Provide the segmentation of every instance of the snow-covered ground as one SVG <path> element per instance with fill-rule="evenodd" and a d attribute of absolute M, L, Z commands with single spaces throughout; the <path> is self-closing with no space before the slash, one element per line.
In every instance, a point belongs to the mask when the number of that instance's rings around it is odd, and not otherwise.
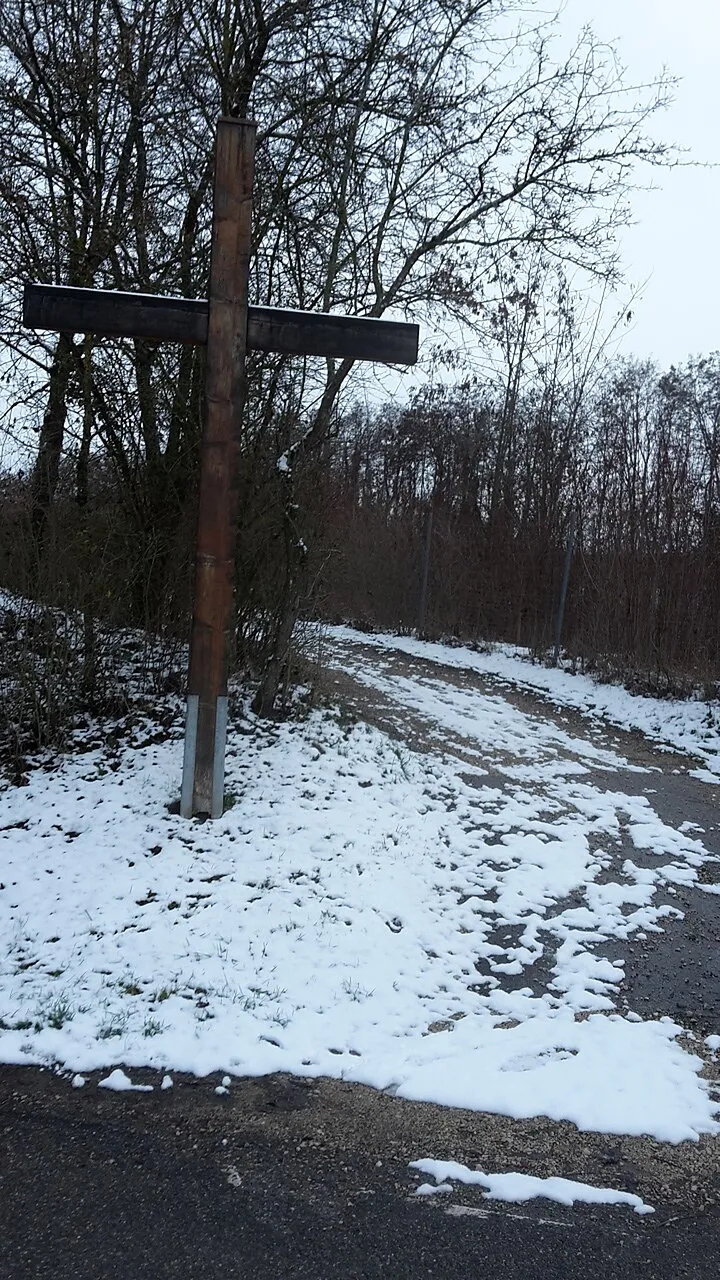
<path fill-rule="evenodd" d="M 646 737 L 704 762 L 705 767 L 690 772 L 709 783 L 720 783 L 720 704 L 694 699 L 662 699 L 633 694 L 614 684 L 601 683 L 591 677 L 532 663 L 527 649 L 505 644 L 493 644 L 486 653 L 463 647 L 420 641 L 412 637 L 381 633 L 361 634 L 348 627 L 326 627 L 325 632 L 330 641 L 369 645 L 386 652 L 395 651 L 446 666 L 472 671 L 519 689 L 528 689 L 541 694 L 554 705 L 576 709 L 589 718 L 601 719 L 625 729 L 641 731 Z"/>
<path fill-rule="evenodd" d="M 592 1130 L 678 1141 L 720 1131 L 720 1105 L 699 1071 L 718 1037 L 692 1041 L 669 1018 L 643 1022 L 621 999 L 625 941 L 660 928 L 673 909 L 659 900 L 679 884 L 692 888 L 707 853 L 697 836 L 663 825 L 647 797 L 623 793 L 623 758 L 494 699 L 425 679 L 392 684 L 382 670 L 351 656 L 345 660 L 357 676 L 434 721 L 439 733 L 475 736 L 479 763 L 490 744 L 501 753 L 506 785 L 486 785 L 446 753 L 413 753 L 375 729 L 316 711 L 300 722 L 267 727 L 246 718 L 229 735 L 227 785 L 232 805 L 217 823 L 185 822 L 167 810 L 178 794 L 182 752 L 180 720 L 167 741 L 149 723 L 120 745 L 68 754 L 51 769 L 33 769 L 25 786 L 0 792 L 0 1060 L 15 1063 L 56 1063 L 72 1074 L 121 1065 L 237 1076 L 283 1071 L 363 1082 L 405 1097 L 526 1117 L 543 1115 Z M 601 791 L 589 780 L 588 769 L 613 770 L 618 785 Z M 533 669 L 513 658 L 525 677 L 579 679 Z M 438 661 L 457 663 L 459 650 L 445 649 Z"/>

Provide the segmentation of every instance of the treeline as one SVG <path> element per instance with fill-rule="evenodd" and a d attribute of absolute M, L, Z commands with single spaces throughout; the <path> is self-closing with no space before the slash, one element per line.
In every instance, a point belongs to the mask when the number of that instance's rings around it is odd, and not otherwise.
<path fill-rule="evenodd" d="M 429 367 L 439 326 L 447 321 L 498 342 L 516 315 L 523 333 L 538 314 L 545 280 L 566 260 L 606 280 L 616 278 L 615 232 L 629 215 L 628 184 L 634 165 L 667 159 L 648 124 L 668 95 L 664 77 L 640 91 L 626 86 L 614 52 L 583 29 L 573 48 L 542 9 L 506 0 L 266 0 L 0 0 L 0 308 L 0 466 L 0 586 L 80 618 L 79 629 L 58 640 L 51 612 L 34 632 L 36 656 L 21 676 L 6 655 L 0 686 L 6 723 L 23 720 L 24 710 L 7 710 L 9 692 L 26 680 L 35 740 L 47 742 L 74 707 L 90 705 L 103 680 L 101 624 L 181 638 L 188 636 L 204 369 L 201 348 L 28 332 L 20 323 L 23 281 L 200 297 L 207 296 L 215 121 L 221 113 L 258 120 L 250 297 L 255 304 L 420 321 L 424 326 L 423 357 Z M 503 403 L 456 407 L 452 422 L 488 422 L 497 439 L 495 472 L 489 481 L 483 425 L 473 449 L 448 445 L 448 475 L 413 479 L 388 456 L 389 504 L 359 435 L 362 481 L 345 474 L 334 440 L 357 391 L 355 362 L 254 357 L 248 364 L 249 391 L 241 441 L 236 647 L 238 663 L 254 673 L 259 711 L 272 712 L 291 668 L 293 623 L 318 609 L 322 589 L 339 600 L 344 528 L 372 519 L 397 565 L 404 540 L 416 539 L 433 492 L 437 508 L 428 621 L 457 629 L 528 635 L 540 613 L 531 558 L 483 561 L 498 590 L 461 589 L 440 563 L 460 521 L 469 545 L 477 532 L 469 470 L 461 509 L 451 496 L 463 448 L 490 496 L 491 547 L 516 548 L 517 517 L 505 488 L 517 483 L 522 415 L 514 373 Z M 456 435 L 445 404 L 414 405 L 437 452 Z M 526 583 L 512 607 L 501 603 L 502 577 L 513 568 Z M 349 583 L 369 571 L 374 549 L 345 564 Z M 412 621 L 410 603 L 377 609 L 378 619 Z M 412 554 L 408 541 L 407 570 L 398 571 L 398 602 L 409 600 Z M 384 414 L 402 455 L 403 412 Z M 554 526 L 556 490 L 549 478 L 543 519 Z M 558 418 L 549 402 L 538 412 L 554 434 Z M 387 595 L 387 561 L 372 592 Z M 373 613 L 356 590 L 351 611 Z M 453 573 L 468 575 L 470 562 L 463 552 Z M 57 713 L 47 710 L 63 684 Z M 73 680 L 59 682 L 63 661 Z M 21 657 L 23 628 L 14 631 Z"/>
<path fill-rule="evenodd" d="M 720 355 L 662 373 L 651 364 L 620 360 L 608 363 L 580 393 L 539 377 L 511 395 L 491 384 L 428 390 L 406 407 L 387 406 L 347 417 L 327 461 L 333 484 L 327 533 L 334 550 L 324 570 L 325 606 L 330 614 L 381 627 L 422 628 L 429 634 L 510 641 L 544 651 L 551 645 L 569 530 L 575 512 L 575 541 L 562 641 L 570 654 L 614 672 L 636 672 L 669 688 L 681 675 L 708 682 L 720 680 Z M 429 551 L 427 590 L 423 617 L 423 569 Z"/>

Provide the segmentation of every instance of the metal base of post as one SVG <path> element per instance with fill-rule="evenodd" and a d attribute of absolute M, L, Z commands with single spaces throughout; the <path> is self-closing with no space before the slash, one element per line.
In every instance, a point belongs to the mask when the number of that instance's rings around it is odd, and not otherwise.
<path fill-rule="evenodd" d="M 200 700 L 197 694 L 187 696 L 182 783 L 181 788 L 180 813 L 183 818 L 190 819 L 197 813 L 208 813 L 211 819 L 222 817 L 224 806 L 224 770 L 228 709 L 227 695 L 219 696 L 216 701 L 212 767 L 210 775 L 211 781 L 211 795 L 203 795 L 196 784 L 199 762 L 197 756 Z M 207 769 L 201 772 L 207 777 Z"/>
<path fill-rule="evenodd" d="M 216 707 L 214 750 L 211 805 L 210 814 L 211 818 L 215 819 L 222 816 L 224 807 L 224 772 L 228 708 L 228 699 L 226 695 L 218 697 Z"/>

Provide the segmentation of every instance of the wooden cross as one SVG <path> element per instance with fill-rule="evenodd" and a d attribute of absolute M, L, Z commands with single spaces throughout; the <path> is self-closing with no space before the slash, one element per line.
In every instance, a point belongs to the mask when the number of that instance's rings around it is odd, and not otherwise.
<path fill-rule="evenodd" d="M 205 409 L 202 438 L 194 603 L 188 680 L 181 813 L 186 818 L 203 813 L 215 819 L 223 814 L 227 694 L 228 642 L 232 616 L 241 423 L 246 391 L 245 360 L 246 350 L 404 364 L 417 361 L 418 326 L 387 321 L 251 306 L 247 303 L 256 127 L 253 122 L 222 117 L 217 125 L 209 297 L 207 301 L 34 284 L 24 286 L 23 324 L 35 329 L 206 344 Z"/>

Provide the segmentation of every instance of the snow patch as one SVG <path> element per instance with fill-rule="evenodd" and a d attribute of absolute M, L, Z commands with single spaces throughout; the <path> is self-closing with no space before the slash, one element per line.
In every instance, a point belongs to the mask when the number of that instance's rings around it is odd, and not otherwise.
<path fill-rule="evenodd" d="M 438 1185 L 425 1184 L 414 1193 L 427 1195 L 452 1190 L 448 1180 L 481 1187 L 485 1199 L 515 1203 L 524 1203 L 531 1199 L 541 1197 L 570 1207 L 577 1202 L 595 1204 L 622 1204 L 630 1206 L 639 1215 L 655 1213 L 654 1208 L 644 1203 L 639 1196 L 608 1188 L 599 1187 L 559 1177 L 540 1178 L 519 1173 L 487 1174 L 454 1161 L 423 1159 L 411 1162 L 410 1167 L 435 1178 Z"/>
<path fill-rule="evenodd" d="M 134 1084 L 128 1076 L 120 1069 L 116 1068 L 111 1072 L 109 1076 L 98 1082 L 98 1087 L 118 1092 L 139 1091 L 146 1092 L 153 1091 L 154 1086 L 150 1085 Z"/>

